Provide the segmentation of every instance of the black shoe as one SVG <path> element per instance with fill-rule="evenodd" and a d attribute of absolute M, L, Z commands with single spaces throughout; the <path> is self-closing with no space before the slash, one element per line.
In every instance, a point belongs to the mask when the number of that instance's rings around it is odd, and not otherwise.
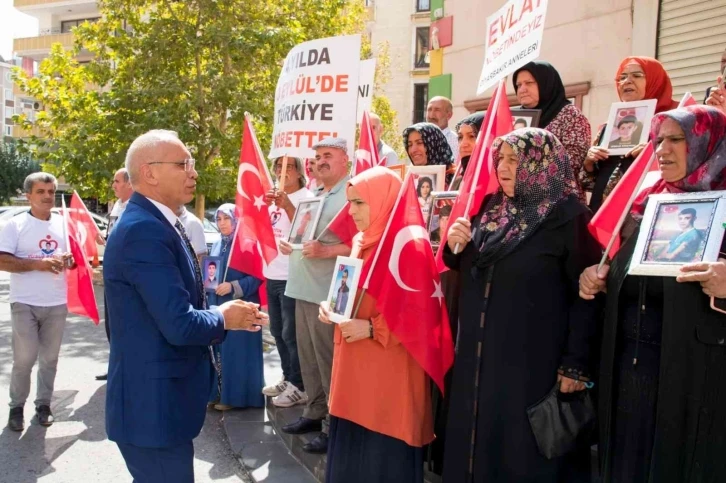
<path fill-rule="evenodd" d="M 11 409 L 10 410 L 8 424 L 8 428 L 13 431 L 23 431 L 24 427 L 24 420 L 23 407 L 16 407 Z"/>
<path fill-rule="evenodd" d="M 300 417 L 296 422 L 286 425 L 281 428 L 283 432 L 290 434 L 302 434 L 317 431 L 321 431 L 322 427 L 322 420 L 317 420 L 309 419 L 304 417 Z"/>
<path fill-rule="evenodd" d="M 54 417 L 48 405 L 42 405 L 36 408 L 36 413 L 38 420 L 39 424 L 43 426 L 51 426 L 54 421 Z"/>
<path fill-rule="evenodd" d="M 101 381 L 106 381 L 107 379 L 107 374 L 102 374 L 104 375 L 99 375 L 95 377 L 96 380 Z"/>
<path fill-rule="evenodd" d="M 324 433 L 320 433 L 317 437 L 310 442 L 302 446 L 303 451 L 310 453 L 317 454 L 323 454 L 327 453 L 328 445 L 328 435 Z"/>

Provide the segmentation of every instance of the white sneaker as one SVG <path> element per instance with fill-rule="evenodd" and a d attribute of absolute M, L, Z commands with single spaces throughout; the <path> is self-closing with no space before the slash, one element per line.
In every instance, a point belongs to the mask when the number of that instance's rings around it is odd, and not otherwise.
<path fill-rule="evenodd" d="M 300 391 L 297 387 L 290 383 L 287 383 L 287 388 L 283 393 L 277 396 L 272 399 L 273 404 L 277 407 L 287 408 L 299 405 L 306 404 L 308 400 L 308 397 L 304 391 Z"/>
<path fill-rule="evenodd" d="M 277 396 L 283 393 L 287 388 L 289 383 L 283 379 L 277 383 L 271 385 L 265 386 L 262 390 L 262 394 L 272 397 Z"/>

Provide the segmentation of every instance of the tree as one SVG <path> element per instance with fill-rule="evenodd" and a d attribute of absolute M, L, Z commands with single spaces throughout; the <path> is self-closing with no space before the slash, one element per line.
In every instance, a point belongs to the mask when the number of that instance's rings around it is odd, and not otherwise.
<path fill-rule="evenodd" d="M 103 18 L 94 24 L 85 23 L 74 30 L 76 44 L 73 51 L 64 51 L 60 45 L 54 46 L 49 57 L 41 63 L 39 77 L 29 79 L 19 69 L 14 72 L 20 88 L 40 101 L 45 109 L 33 122 L 20 116 L 23 128 L 40 128 L 43 137 L 31 137 L 25 147 L 49 164 L 84 196 L 97 196 L 103 200 L 109 197 L 108 183 L 114 171 L 122 165 L 126 149 L 135 137 L 150 129 L 163 128 L 177 131 L 196 159 L 199 174 L 196 210 L 198 215 L 203 213 L 205 195 L 215 199 L 230 199 L 236 186 L 229 178 L 236 170 L 240 147 L 241 129 L 245 110 L 255 114 L 257 133 L 263 146 L 269 143 L 272 130 L 275 87 L 283 59 L 293 46 L 306 40 L 362 31 L 364 8 L 360 0 L 280 0 L 273 2 L 265 0 L 102 0 L 98 3 Z M 81 65 L 74 58 L 84 50 L 94 55 L 94 61 Z"/>
<path fill-rule="evenodd" d="M 24 179 L 31 173 L 39 170 L 39 165 L 31 159 L 27 154 L 20 153 L 14 143 L 6 143 L 0 142 L 0 203 L 9 203 L 12 197 L 18 196 L 22 191 Z"/>
<path fill-rule="evenodd" d="M 397 152 L 400 158 L 405 154 L 400 127 L 398 124 L 397 113 L 392 107 L 384 92 L 383 87 L 390 79 L 390 64 L 389 45 L 387 41 L 378 43 L 376 57 L 376 70 L 374 80 L 374 92 L 372 100 L 372 111 L 378 115 L 381 119 L 381 123 L 385 128 L 382 138 L 384 142 Z"/>

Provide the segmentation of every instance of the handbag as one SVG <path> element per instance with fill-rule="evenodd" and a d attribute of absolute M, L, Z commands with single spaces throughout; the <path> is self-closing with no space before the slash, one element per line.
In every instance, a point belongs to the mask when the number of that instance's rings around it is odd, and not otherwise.
<path fill-rule="evenodd" d="M 579 439 L 587 436 L 593 430 L 595 418 L 595 409 L 589 389 L 567 394 L 560 393 L 560 385 L 559 380 L 545 397 L 533 405 L 527 408 L 527 415 L 539 449 L 540 453 L 548 459 L 552 459 L 566 454 L 574 449 Z"/>

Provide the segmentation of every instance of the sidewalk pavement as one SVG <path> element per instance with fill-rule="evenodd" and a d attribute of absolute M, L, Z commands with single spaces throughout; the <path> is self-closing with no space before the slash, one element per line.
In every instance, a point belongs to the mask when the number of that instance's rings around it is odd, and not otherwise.
<path fill-rule="evenodd" d="M 252 480 L 257 483 L 315 483 L 322 480 L 323 474 L 320 470 L 324 469 L 324 456 L 304 454 L 301 450 L 302 443 L 293 441 L 300 438 L 278 432 L 281 425 L 294 420 L 302 413 L 302 406 L 286 409 L 275 408 L 271 402 L 271 398 L 267 398 L 268 408 L 236 410 L 224 411 L 223 424 L 232 452 L 248 472 Z M 271 342 L 270 332 L 264 331 L 263 335 L 265 379 L 268 384 L 282 378 L 279 356 L 275 347 Z M 305 458 L 306 466 L 315 469 L 321 478 L 317 481 L 296 456 Z M 287 448 L 292 448 L 292 454 Z"/>

